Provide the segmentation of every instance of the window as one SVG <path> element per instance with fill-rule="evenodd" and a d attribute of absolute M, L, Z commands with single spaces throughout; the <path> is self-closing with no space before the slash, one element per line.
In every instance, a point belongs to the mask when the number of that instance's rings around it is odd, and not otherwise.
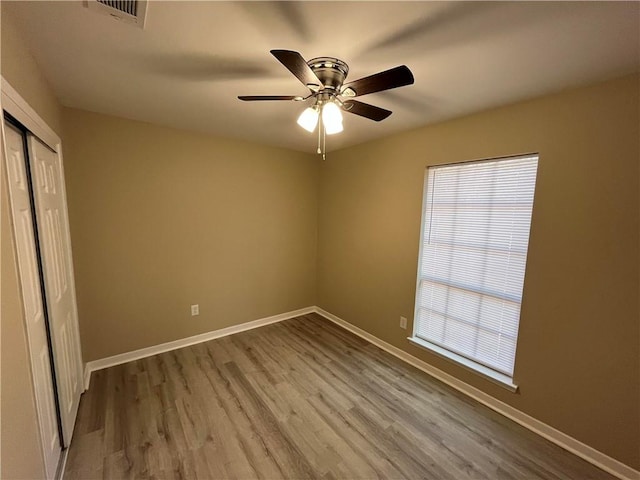
<path fill-rule="evenodd" d="M 423 223 L 419 263 L 413 341 L 514 388 L 512 380 L 538 159 L 537 154 L 504 159 L 431 167 L 427 169 L 424 191 Z"/>

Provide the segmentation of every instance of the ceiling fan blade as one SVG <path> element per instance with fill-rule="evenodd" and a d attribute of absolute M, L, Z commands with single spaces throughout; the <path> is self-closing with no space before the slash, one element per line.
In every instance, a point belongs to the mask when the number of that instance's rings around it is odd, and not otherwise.
<path fill-rule="evenodd" d="M 353 81 L 344 85 L 342 89 L 342 94 L 346 96 L 359 96 L 409 85 L 414 83 L 414 78 L 412 73 L 407 66 L 403 65 L 376 74 Z M 350 90 L 356 95 L 350 95 Z"/>
<path fill-rule="evenodd" d="M 380 121 L 385 119 L 393 113 L 391 111 L 355 100 L 347 100 L 343 102 L 343 109 L 348 112 L 376 121 Z"/>
<path fill-rule="evenodd" d="M 271 50 L 270 52 L 295 76 L 309 89 L 315 92 L 325 87 L 309 66 L 301 55 L 301 54 L 295 51 L 283 50 Z"/>
<path fill-rule="evenodd" d="M 280 100 L 299 101 L 303 100 L 303 97 L 297 96 L 238 96 L 238 99 L 245 101 L 263 101 Z"/>

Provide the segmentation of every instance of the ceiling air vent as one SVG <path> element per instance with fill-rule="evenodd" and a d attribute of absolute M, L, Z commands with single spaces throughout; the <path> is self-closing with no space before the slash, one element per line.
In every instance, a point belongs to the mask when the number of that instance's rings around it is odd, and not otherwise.
<path fill-rule="evenodd" d="M 96 12 L 111 16 L 112 18 L 144 28 L 144 25 L 146 16 L 147 0 L 87 0 L 86 4 L 89 9 Z"/>

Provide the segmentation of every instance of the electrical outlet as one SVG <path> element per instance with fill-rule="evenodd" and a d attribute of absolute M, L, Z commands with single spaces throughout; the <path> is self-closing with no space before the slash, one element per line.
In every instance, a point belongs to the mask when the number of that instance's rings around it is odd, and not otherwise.
<path fill-rule="evenodd" d="M 402 329 L 406 329 L 407 327 L 407 318 L 402 316 L 400 318 L 400 326 Z"/>
<path fill-rule="evenodd" d="M 191 314 L 192 316 L 196 316 L 199 315 L 199 305 L 197 304 L 193 305 L 191 305 Z"/>

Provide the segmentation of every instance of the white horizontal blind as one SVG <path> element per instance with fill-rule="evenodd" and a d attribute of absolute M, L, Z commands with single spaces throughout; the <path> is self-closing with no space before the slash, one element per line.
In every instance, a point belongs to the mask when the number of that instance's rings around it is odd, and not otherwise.
<path fill-rule="evenodd" d="M 413 335 L 512 377 L 513 371 L 538 159 L 536 155 L 429 168 L 425 184 L 425 199 L 424 222 L 416 304 L 416 325 Z"/>

